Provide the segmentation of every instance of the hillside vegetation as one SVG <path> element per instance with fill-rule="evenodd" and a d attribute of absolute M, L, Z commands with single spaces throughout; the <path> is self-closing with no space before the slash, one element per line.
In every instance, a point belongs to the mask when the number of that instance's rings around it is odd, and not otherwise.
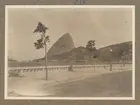
<path fill-rule="evenodd" d="M 131 61 L 132 59 L 132 43 L 130 40 L 129 42 L 119 43 L 121 44 L 116 44 L 105 47 L 99 49 L 94 53 L 89 52 L 85 47 L 81 47 L 75 48 L 68 52 L 63 53 L 58 55 L 48 56 L 48 60 L 51 61 L 62 61 L 69 62 L 73 61 L 77 62 L 84 61 L 91 62 L 91 60 L 94 61 L 94 60 L 103 62 L 110 61 L 114 61 L 119 62 L 121 60 L 127 61 Z M 42 61 L 45 59 L 43 58 L 39 59 L 36 60 L 38 61 Z M 109 48 L 113 49 L 112 50 L 112 52 L 110 52 Z M 97 57 L 93 58 L 94 54 Z"/>

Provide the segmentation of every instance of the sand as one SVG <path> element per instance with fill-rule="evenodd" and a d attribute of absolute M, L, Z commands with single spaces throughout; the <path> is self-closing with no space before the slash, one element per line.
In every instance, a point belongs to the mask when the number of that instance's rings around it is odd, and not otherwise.
<path fill-rule="evenodd" d="M 25 75 L 22 77 L 9 77 L 8 80 L 8 96 L 28 96 L 52 96 L 56 94 L 56 92 L 54 89 L 54 87 L 59 85 L 63 85 L 74 82 L 82 81 L 88 78 L 92 77 L 96 77 L 100 76 L 104 74 L 112 74 L 120 72 L 129 71 L 131 71 L 132 70 L 131 65 L 128 66 L 122 69 L 120 69 L 120 66 L 114 66 L 113 71 L 109 71 L 109 68 L 106 68 L 106 69 L 102 67 L 96 68 L 91 68 L 85 69 L 87 68 L 79 69 L 75 69 L 75 70 L 71 72 L 66 70 L 57 70 L 49 71 L 48 74 L 48 80 L 45 80 L 45 71 L 29 72 L 24 72 L 23 74 Z"/>

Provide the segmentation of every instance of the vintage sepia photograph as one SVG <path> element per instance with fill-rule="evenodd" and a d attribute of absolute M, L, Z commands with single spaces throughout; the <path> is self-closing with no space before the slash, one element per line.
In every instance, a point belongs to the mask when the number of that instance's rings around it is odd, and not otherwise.
<path fill-rule="evenodd" d="M 5 99 L 41 99 L 48 100 L 46 99 L 75 100 L 135 100 L 135 6 L 131 5 L 132 6 L 107 6 L 85 5 L 81 6 L 77 5 L 62 5 L 49 5 L 7 5 L 5 8 L 5 92 Z"/>

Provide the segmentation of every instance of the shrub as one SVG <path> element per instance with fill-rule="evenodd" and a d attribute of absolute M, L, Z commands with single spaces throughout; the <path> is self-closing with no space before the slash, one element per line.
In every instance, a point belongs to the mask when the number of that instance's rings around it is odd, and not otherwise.
<path fill-rule="evenodd" d="M 20 77 L 21 75 L 19 71 L 12 71 L 12 70 L 8 72 L 9 75 L 7 76 L 12 77 Z"/>

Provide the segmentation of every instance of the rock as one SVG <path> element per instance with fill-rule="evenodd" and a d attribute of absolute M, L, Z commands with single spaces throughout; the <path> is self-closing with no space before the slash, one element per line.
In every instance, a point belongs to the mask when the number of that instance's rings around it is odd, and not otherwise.
<path fill-rule="evenodd" d="M 48 53 L 48 57 L 55 55 L 59 55 L 63 53 L 71 51 L 74 47 L 75 49 L 75 46 L 72 38 L 70 34 L 69 33 L 65 33 L 63 36 L 58 39 L 59 40 L 55 42 L 57 43 L 54 43 L 52 47 L 49 49 Z"/>

